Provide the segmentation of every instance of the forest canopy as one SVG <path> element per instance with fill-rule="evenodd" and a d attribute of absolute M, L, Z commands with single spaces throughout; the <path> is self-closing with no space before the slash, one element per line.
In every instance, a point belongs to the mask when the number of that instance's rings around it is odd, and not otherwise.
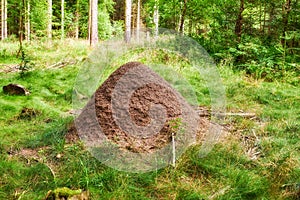
<path fill-rule="evenodd" d="M 145 29 L 166 28 L 180 32 L 194 39 L 207 50 L 217 63 L 225 65 L 234 65 L 236 69 L 244 70 L 258 78 L 272 79 L 281 77 L 285 71 L 293 71 L 297 73 L 300 69 L 294 64 L 299 62 L 300 48 L 300 7 L 299 0 L 241 0 L 237 1 L 229 0 L 214 0 L 210 1 L 204 0 L 132 0 L 47 0 L 1 0 L 1 39 L 15 40 L 19 38 L 29 41 L 34 40 L 69 38 L 84 39 L 89 39 L 91 35 L 92 21 L 91 13 L 96 8 L 92 6 L 97 4 L 97 36 L 101 40 L 105 40 L 115 36 L 124 34 L 128 28 L 126 24 L 126 11 L 130 2 L 130 25 L 129 29 Z M 271 78 L 268 74 L 274 74 Z"/>

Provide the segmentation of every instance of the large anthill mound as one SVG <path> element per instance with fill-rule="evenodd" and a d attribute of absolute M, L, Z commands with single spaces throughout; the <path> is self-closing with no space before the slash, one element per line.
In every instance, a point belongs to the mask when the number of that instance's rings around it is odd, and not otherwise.
<path fill-rule="evenodd" d="M 134 152 L 152 152 L 167 145 L 172 140 L 172 133 L 178 134 L 180 125 L 187 123 L 193 123 L 195 125 L 187 126 L 183 129 L 193 129 L 193 131 L 189 130 L 190 133 L 197 129 L 197 121 L 193 111 L 177 91 L 174 90 L 166 81 L 145 65 L 137 62 L 131 62 L 122 66 L 113 73 L 97 90 L 80 115 L 76 120 L 76 128 L 78 129 L 80 138 L 92 146 L 97 146 L 97 143 L 107 140 L 116 144 L 119 148 Z"/>

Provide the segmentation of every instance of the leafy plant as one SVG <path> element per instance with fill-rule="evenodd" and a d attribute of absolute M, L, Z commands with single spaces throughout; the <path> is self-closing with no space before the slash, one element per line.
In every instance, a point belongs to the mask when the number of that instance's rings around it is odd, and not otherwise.
<path fill-rule="evenodd" d="M 24 49 L 22 47 L 21 52 L 21 62 L 19 66 L 18 67 L 19 71 L 20 69 L 20 76 L 23 77 L 24 77 L 25 73 L 29 70 L 34 66 L 34 64 L 31 60 L 31 59 L 26 53 Z"/>

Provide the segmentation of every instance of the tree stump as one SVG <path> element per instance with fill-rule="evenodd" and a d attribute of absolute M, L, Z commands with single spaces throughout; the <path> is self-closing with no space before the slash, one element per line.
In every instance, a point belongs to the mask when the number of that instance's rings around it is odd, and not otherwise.
<path fill-rule="evenodd" d="M 30 94 L 30 93 L 24 86 L 16 84 L 8 84 L 10 85 L 3 86 L 3 91 L 5 94 L 14 95 L 22 95 L 26 96 Z"/>

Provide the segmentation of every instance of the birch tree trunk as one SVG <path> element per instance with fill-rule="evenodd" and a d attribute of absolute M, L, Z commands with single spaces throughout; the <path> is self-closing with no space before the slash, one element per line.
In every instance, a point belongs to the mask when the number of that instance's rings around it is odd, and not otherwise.
<path fill-rule="evenodd" d="M 94 47 L 95 46 L 97 45 L 98 41 L 98 0 L 91 0 L 90 8 L 91 14 L 90 13 L 91 18 L 91 22 L 90 39 L 90 46 Z"/>
<path fill-rule="evenodd" d="M 141 0 L 138 0 L 137 13 L 137 24 L 136 31 L 137 41 L 139 41 L 140 37 L 140 16 L 141 4 Z"/>
<path fill-rule="evenodd" d="M 79 37 L 79 0 L 76 1 L 76 5 L 75 20 L 75 38 L 78 39 Z"/>
<path fill-rule="evenodd" d="M 187 0 L 184 0 L 183 4 L 184 3 L 181 17 L 179 18 L 181 19 L 180 23 L 179 32 L 183 34 L 184 32 L 184 27 L 185 17 L 187 9 Z"/>
<path fill-rule="evenodd" d="M 4 12 L 5 14 L 4 9 L 4 0 L 1 0 L 1 40 L 4 40 Z"/>
<path fill-rule="evenodd" d="M 47 33 L 48 39 L 52 39 L 52 0 L 48 0 L 48 20 L 47 29 Z"/>
<path fill-rule="evenodd" d="M 91 41 L 91 30 L 92 24 L 91 26 L 92 22 L 92 18 L 91 14 L 92 16 L 92 11 L 91 6 L 92 8 L 91 4 L 92 6 L 92 0 L 89 0 L 89 10 L 88 14 L 89 12 L 88 16 L 89 14 L 88 19 L 88 41 Z"/>
<path fill-rule="evenodd" d="M 158 34 L 159 30 L 158 31 L 159 27 L 159 7 L 158 0 L 155 1 L 154 13 L 153 20 L 154 18 L 155 30 L 155 35 L 157 38 Z"/>
<path fill-rule="evenodd" d="M 3 40 L 7 38 L 7 0 L 1 0 L 1 39 Z"/>
<path fill-rule="evenodd" d="M 65 10 L 64 6 L 65 2 L 64 0 L 61 0 L 61 40 L 63 40 L 65 36 L 64 27 Z"/>
<path fill-rule="evenodd" d="M 31 29 L 30 31 L 31 27 L 30 14 L 31 7 L 30 6 L 30 0 L 27 0 L 27 7 L 25 17 L 26 15 L 26 21 L 25 30 L 26 36 L 25 34 L 26 40 L 27 41 L 28 41 L 29 43 L 31 35 Z"/>
<path fill-rule="evenodd" d="M 126 43 L 130 43 L 131 35 L 131 20 L 132 4 L 132 0 L 126 0 L 125 22 L 125 41 Z"/>
<path fill-rule="evenodd" d="M 4 17 L 4 38 L 6 39 L 8 36 L 7 19 L 7 0 L 4 0 L 5 4 L 4 8 L 5 12 Z"/>

